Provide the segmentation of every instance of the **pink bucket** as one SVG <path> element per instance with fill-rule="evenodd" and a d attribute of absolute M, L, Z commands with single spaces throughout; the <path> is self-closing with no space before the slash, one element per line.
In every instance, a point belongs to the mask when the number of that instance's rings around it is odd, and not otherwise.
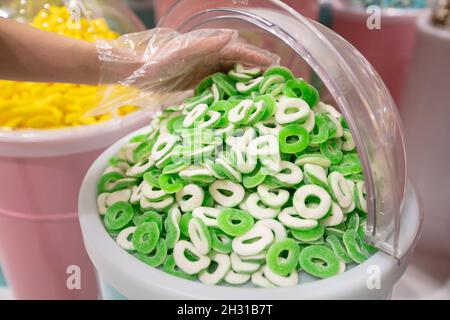
<path fill-rule="evenodd" d="M 94 269 L 85 251 L 77 215 L 77 199 L 82 180 L 90 165 L 104 149 L 123 136 L 145 125 L 149 118 L 141 111 L 124 117 L 120 122 L 110 121 L 92 126 L 48 131 L 34 131 L 0 132 L 0 229 L 0 258 L 7 281 L 16 299 L 97 299 L 98 293 Z"/>
<path fill-rule="evenodd" d="M 374 67 L 388 88 L 397 105 L 399 105 L 413 53 L 414 49 L 416 33 L 416 19 L 427 11 L 423 9 L 419 10 L 413 9 L 385 9 L 381 10 L 380 24 L 381 29 L 369 29 L 367 26 L 367 19 L 372 14 L 366 13 L 365 9 L 354 8 L 344 5 L 339 1 L 333 1 L 333 30 L 343 37 L 359 50 Z"/>

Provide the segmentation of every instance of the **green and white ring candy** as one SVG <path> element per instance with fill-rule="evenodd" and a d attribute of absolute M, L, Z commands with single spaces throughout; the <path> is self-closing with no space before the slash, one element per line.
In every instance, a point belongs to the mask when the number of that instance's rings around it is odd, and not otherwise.
<path fill-rule="evenodd" d="M 338 172 L 332 172 L 328 175 L 328 179 L 331 193 L 341 208 L 345 208 L 349 207 L 352 203 L 353 197 L 352 191 L 349 186 L 344 176 Z"/>
<path fill-rule="evenodd" d="M 181 214 L 180 210 L 176 207 L 172 207 L 169 211 L 166 219 L 164 223 L 165 228 L 167 232 L 166 236 L 166 240 L 167 248 L 169 249 L 173 249 L 177 241 L 179 240 L 181 233 L 179 224 L 181 219 Z"/>
<path fill-rule="evenodd" d="M 320 154 L 316 153 L 314 154 L 308 154 L 300 155 L 295 162 L 296 165 L 303 167 L 306 163 L 318 165 L 326 169 L 330 167 L 331 165 L 331 161 L 327 158 Z"/>
<path fill-rule="evenodd" d="M 245 149 L 251 141 L 255 139 L 257 136 L 255 129 L 251 127 L 246 127 L 227 135 L 225 141 L 230 147 Z M 236 133 L 241 133 L 241 135 L 239 136 L 235 136 Z"/>
<path fill-rule="evenodd" d="M 295 185 L 299 183 L 303 180 L 303 172 L 298 166 L 291 162 L 287 161 L 281 161 L 281 171 L 273 176 L 275 177 L 275 178 L 284 183 L 290 185 Z"/>
<path fill-rule="evenodd" d="M 251 273 L 255 272 L 260 268 L 260 264 L 252 262 L 247 262 L 242 260 L 240 256 L 234 252 L 233 251 L 230 255 L 231 266 L 234 271 L 238 273 Z"/>
<path fill-rule="evenodd" d="M 228 118 L 229 122 L 233 124 L 238 125 L 245 123 L 248 119 L 248 118 L 254 107 L 255 109 L 253 100 L 249 99 L 245 99 L 238 103 L 235 107 L 230 110 L 228 114 Z"/>
<path fill-rule="evenodd" d="M 107 208 L 106 204 L 106 200 L 109 195 L 109 193 L 102 193 L 97 196 L 97 208 L 100 215 L 102 215 L 106 214 Z"/>
<path fill-rule="evenodd" d="M 243 200 L 245 195 L 245 191 L 243 187 L 239 184 L 232 182 L 228 180 L 215 180 L 209 187 L 209 192 L 215 201 L 220 205 L 224 207 L 235 207 Z"/>
<path fill-rule="evenodd" d="M 104 223 L 106 228 L 111 231 L 117 231 L 121 230 L 127 226 L 131 222 L 133 218 L 135 213 L 133 207 L 127 202 L 117 202 L 109 207 L 106 212 L 104 218 Z"/>
<path fill-rule="evenodd" d="M 232 69 L 228 72 L 228 76 L 234 80 L 238 81 L 245 82 L 252 80 L 253 78 L 252 76 L 244 73 L 239 72 L 236 70 Z"/>
<path fill-rule="evenodd" d="M 134 251 L 134 247 L 133 243 L 130 239 L 134 233 L 136 229 L 136 227 L 134 226 L 130 226 L 120 231 L 116 239 L 117 244 L 127 251 Z"/>
<path fill-rule="evenodd" d="M 265 136 L 260 136 L 249 143 L 247 151 L 248 155 L 255 157 L 268 156 L 276 154 L 279 155 L 279 145 L 278 140 L 275 136 L 271 135 L 263 135 Z"/>
<path fill-rule="evenodd" d="M 271 271 L 278 275 L 285 277 L 289 275 L 293 270 L 294 272 L 298 262 L 300 248 L 294 240 L 290 239 L 286 239 L 284 240 L 275 242 L 269 247 L 266 258 L 266 266 L 270 268 Z M 286 257 L 281 255 L 287 253 Z"/>
<path fill-rule="evenodd" d="M 217 157 L 215 161 L 215 164 L 219 166 L 229 179 L 239 183 L 242 182 L 242 173 L 237 170 L 225 159 L 221 157 Z"/>
<path fill-rule="evenodd" d="M 309 229 L 298 230 L 292 229 L 290 230 L 292 237 L 296 239 L 301 243 L 313 244 L 323 243 L 324 227 L 320 224 L 318 224 L 315 228 Z"/>
<path fill-rule="evenodd" d="M 278 220 L 285 226 L 288 228 L 295 230 L 308 230 L 317 227 L 318 223 L 318 221 L 313 219 L 303 219 L 299 217 L 296 217 L 298 214 L 294 207 L 287 207 L 282 210 L 278 216 Z"/>
<path fill-rule="evenodd" d="M 301 124 L 303 128 L 305 128 L 308 133 L 309 133 L 314 129 L 315 123 L 315 115 L 313 111 L 310 111 L 304 123 Z"/>
<path fill-rule="evenodd" d="M 200 254 L 195 248 L 191 242 L 183 240 L 181 240 L 176 243 L 174 248 L 173 255 L 176 265 L 184 272 L 189 275 L 196 274 L 207 268 L 209 265 L 211 260 L 208 256 Z M 186 253 L 193 257 L 192 259 L 187 258 Z"/>
<path fill-rule="evenodd" d="M 219 122 L 221 118 L 221 114 L 218 112 L 212 110 L 208 110 L 204 116 L 201 119 L 200 118 L 196 124 L 197 129 L 198 128 L 212 128 L 216 126 Z"/>
<path fill-rule="evenodd" d="M 246 211 L 232 208 L 224 208 L 219 214 L 217 219 L 219 228 L 227 234 L 231 236 L 240 236 L 244 234 L 249 231 L 252 227 L 254 223 L 253 217 Z"/>
<path fill-rule="evenodd" d="M 311 245 L 301 250 L 299 257 L 299 262 L 302 269 L 306 272 L 316 277 L 323 278 L 327 278 L 336 275 L 340 272 L 341 267 L 339 261 L 332 251 L 324 246 L 315 245 Z"/>
<path fill-rule="evenodd" d="M 200 164 L 195 164 L 197 165 L 191 165 L 188 167 L 179 172 L 179 176 L 186 181 L 191 182 L 199 182 L 210 183 L 215 180 L 215 178 L 212 174 L 210 170 L 205 166 Z"/>
<path fill-rule="evenodd" d="M 213 227 L 208 228 L 210 231 L 212 243 L 212 249 L 217 252 L 221 253 L 228 254 L 232 252 L 232 238 L 222 231 L 221 229 Z"/>
<path fill-rule="evenodd" d="M 360 210 L 365 213 L 367 213 L 367 204 L 365 196 L 365 183 L 362 181 L 358 182 L 357 182 L 353 190 L 353 193 L 355 200 L 356 207 Z"/>
<path fill-rule="evenodd" d="M 314 184 L 326 189 L 328 188 L 328 182 L 327 175 L 326 171 L 322 166 L 314 164 L 306 163 L 303 167 L 303 171 L 305 178 L 310 184 Z"/>
<path fill-rule="evenodd" d="M 257 163 L 257 158 L 248 155 L 245 149 L 242 149 L 238 147 L 233 146 L 230 151 L 231 152 L 235 155 L 236 159 L 236 166 L 239 171 L 244 174 L 247 174 L 253 172 L 253 171 L 256 167 Z"/>
<path fill-rule="evenodd" d="M 129 199 L 130 203 L 135 205 L 139 203 L 142 196 L 142 188 L 145 183 L 143 180 L 139 186 L 133 186 L 132 188 L 132 192 Z"/>
<path fill-rule="evenodd" d="M 262 94 L 269 92 L 269 88 L 270 88 L 277 84 L 281 84 L 285 81 L 283 77 L 278 75 L 273 75 L 269 76 L 266 76 L 260 84 L 259 88 L 259 92 Z"/>
<path fill-rule="evenodd" d="M 203 189 L 197 185 L 193 184 L 186 185 L 179 191 L 175 194 L 176 200 L 182 212 L 190 212 L 197 208 L 201 206 L 205 197 Z"/>
<path fill-rule="evenodd" d="M 157 267 L 163 264 L 165 261 L 167 257 L 167 253 L 168 251 L 166 243 L 164 239 L 160 238 L 156 246 L 155 250 L 154 250 L 148 255 L 143 254 L 141 253 L 137 253 L 137 258 L 148 265 L 152 267 Z"/>
<path fill-rule="evenodd" d="M 274 174 L 279 173 L 281 170 L 281 158 L 279 153 L 275 153 L 270 155 L 264 156 L 259 156 L 259 161 L 260 159 L 261 164 L 271 171 L 273 175 Z"/>
<path fill-rule="evenodd" d="M 215 285 L 222 281 L 230 270 L 231 266 L 230 259 L 228 255 L 219 253 L 214 253 L 210 255 L 211 260 L 218 264 L 215 270 L 211 272 L 207 268 L 199 273 L 198 279 L 203 283 L 211 285 Z"/>
<path fill-rule="evenodd" d="M 248 75 L 252 77 L 256 77 L 260 75 L 261 73 L 261 69 L 256 67 L 249 68 L 245 67 L 241 64 L 237 63 L 235 67 L 235 71 L 238 73 Z"/>
<path fill-rule="evenodd" d="M 153 146 L 152 151 L 150 156 L 153 161 L 156 162 L 162 158 L 168 153 L 169 153 L 178 141 L 178 137 L 173 135 L 167 134 L 165 135 L 160 135 L 157 140 Z"/>
<path fill-rule="evenodd" d="M 267 227 L 260 225 L 254 227 L 245 234 L 241 236 L 234 238 L 232 242 L 232 248 L 235 253 L 242 256 L 255 255 L 260 253 L 268 247 L 272 243 L 274 236 L 271 230 Z"/>
<path fill-rule="evenodd" d="M 368 259 L 369 255 L 365 247 L 364 248 L 364 243 L 358 234 L 356 230 L 347 230 L 343 236 L 343 241 L 346 249 L 350 257 L 357 263 L 362 263 Z"/>
<path fill-rule="evenodd" d="M 120 190 L 110 193 L 104 193 L 100 194 L 97 198 L 97 203 L 100 215 L 101 214 L 105 214 L 107 210 L 107 208 L 111 206 L 117 202 L 126 202 L 130 200 L 131 194 L 132 193 L 130 189 L 122 189 L 124 190 Z"/>
<path fill-rule="evenodd" d="M 290 195 L 288 191 L 283 189 L 274 188 L 270 188 L 270 187 L 264 184 L 260 184 L 257 188 L 257 192 L 260 197 L 261 201 L 267 206 L 278 208 L 280 208 L 287 203 L 288 200 Z"/>
<path fill-rule="evenodd" d="M 272 288 L 276 286 L 264 276 L 264 267 L 261 267 L 259 270 L 252 274 L 251 279 L 252 284 L 253 284 L 258 287 L 265 288 Z"/>
<path fill-rule="evenodd" d="M 140 253 L 147 254 L 154 250 L 158 242 L 160 235 L 158 227 L 155 222 L 144 222 L 136 227 L 136 230 L 133 232 L 132 239 L 133 246 L 136 251 Z"/>
<path fill-rule="evenodd" d="M 275 114 L 275 120 L 281 125 L 295 122 L 299 121 L 306 120 L 309 115 L 310 109 L 308 105 L 303 99 L 283 97 L 277 102 L 277 110 Z"/>
<path fill-rule="evenodd" d="M 205 255 L 209 253 L 211 249 L 211 237 L 208 228 L 200 218 L 195 218 L 195 217 L 190 220 L 188 228 L 188 233 L 192 243 L 199 253 Z"/>
<path fill-rule="evenodd" d="M 151 201 L 158 201 L 163 199 L 168 196 L 168 193 L 144 181 L 141 191 L 142 196 Z"/>
<path fill-rule="evenodd" d="M 295 286 L 298 282 L 298 273 L 295 269 L 287 276 L 281 276 L 272 271 L 271 268 L 267 265 L 263 267 L 264 276 L 272 283 L 280 287 Z"/>
<path fill-rule="evenodd" d="M 350 263 L 353 261 L 349 255 L 348 254 L 341 241 L 337 236 L 331 235 L 326 238 L 326 243 L 328 243 L 331 247 L 334 253 L 339 260 L 345 263 Z"/>
<path fill-rule="evenodd" d="M 259 220 L 254 224 L 257 225 L 262 225 L 269 228 L 273 232 L 275 241 L 279 241 L 283 240 L 287 238 L 287 232 L 284 226 L 278 221 L 274 219 L 261 219 L 263 220 Z"/>
<path fill-rule="evenodd" d="M 342 208 L 343 213 L 349 213 L 354 211 L 356 207 L 355 199 L 353 194 L 354 186 L 355 188 L 355 183 L 353 181 L 349 180 L 347 180 L 347 184 L 349 185 L 350 190 L 352 190 L 352 201 L 350 206 L 348 207 Z"/>
<path fill-rule="evenodd" d="M 332 202 L 330 215 L 324 219 L 319 222 L 325 227 L 330 227 L 338 225 L 344 221 L 344 216 L 341 207 L 334 202 Z"/>
<path fill-rule="evenodd" d="M 239 285 L 244 284 L 249 281 L 251 276 L 250 274 L 238 273 L 237 273 L 232 270 L 229 270 L 224 279 L 224 281 L 230 284 L 235 285 Z"/>
<path fill-rule="evenodd" d="M 186 116 L 183 121 L 182 125 L 186 128 L 190 128 L 207 113 L 208 109 L 208 105 L 203 103 L 196 105 Z"/>
<path fill-rule="evenodd" d="M 296 191 L 293 197 L 293 204 L 299 216 L 306 219 L 320 219 L 326 215 L 331 206 L 331 198 L 326 190 L 318 186 L 309 184 L 302 186 Z M 319 203 L 307 204 L 307 199 L 312 198 L 319 201 Z"/>
<path fill-rule="evenodd" d="M 259 220 L 264 219 L 272 219 L 276 217 L 279 213 L 280 212 L 280 208 L 276 208 L 268 207 L 263 203 L 261 198 L 258 193 L 254 193 L 250 195 L 249 195 L 246 201 L 246 203 L 247 211 L 255 218 Z"/>
<path fill-rule="evenodd" d="M 140 200 L 140 207 L 144 210 L 150 210 L 163 211 L 169 207 L 173 204 L 175 200 L 173 196 L 169 196 L 159 201 L 151 201 L 143 197 Z"/>
<path fill-rule="evenodd" d="M 277 123 L 274 119 L 270 119 L 263 122 L 260 122 L 255 125 L 256 128 L 260 134 L 261 135 L 272 135 L 277 137 L 282 127 L 281 125 Z"/>
<path fill-rule="evenodd" d="M 354 140 L 352 135 L 348 129 L 343 129 L 343 134 L 342 138 L 343 142 L 342 147 L 341 147 L 343 151 L 349 152 L 355 149 L 356 147 Z"/>
<path fill-rule="evenodd" d="M 259 88 L 260 83 L 264 80 L 264 77 L 259 77 L 246 82 L 240 82 L 236 83 L 236 89 L 241 93 L 248 93 Z"/>
<path fill-rule="evenodd" d="M 126 173 L 129 176 L 136 177 L 141 176 L 155 164 L 153 160 L 149 157 L 148 157 L 143 160 L 137 163 L 128 169 Z"/>
<path fill-rule="evenodd" d="M 219 214 L 221 210 L 215 208 L 207 207 L 197 207 L 192 211 L 192 215 L 193 217 L 200 218 L 205 224 L 205 225 L 213 227 L 218 227 L 218 223 L 217 219 Z"/>
<path fill-rule="evenodd" d="M 121 190 L 120 190 L 110 193 L 106 199 L 106 206 L 109 207 L 113 205 L 114 203 L 122 201 L 129 201 L 131 197 L 132 191 L 131 189 L 123 189 Z"/>

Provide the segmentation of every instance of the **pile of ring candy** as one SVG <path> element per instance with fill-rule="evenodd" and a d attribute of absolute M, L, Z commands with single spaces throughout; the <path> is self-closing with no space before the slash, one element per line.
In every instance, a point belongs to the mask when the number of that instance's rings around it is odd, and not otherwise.
<path fill-rule="evenodd" d="M 363 242 L 367 210 L 362 169 L 352 136 L 343 117 L 334 107 L 320 102 L 317 90 L 302 79 L 295 78 L 291 71 L 275 65 L 264 72 L 237 65 L 228 74 L 217 73 L 200 81 L 193 97 L 187 99 L 180 105 L 169 107 L 162 111 L 151 124 L 150 132 L 136 137 L 120 149 L 98 182 L 98 209 L 107 231 L 123 249 L 151 267 L 158 267 L 169 274 L 213 285 L 224 283 L 238 286 L 249 281 L 257 287 L 291 286 L 297 284 L 300 271 L 319 278 L 331 277 L 345 271 L 346 264 L 363 263 L 375 249 Z"/>

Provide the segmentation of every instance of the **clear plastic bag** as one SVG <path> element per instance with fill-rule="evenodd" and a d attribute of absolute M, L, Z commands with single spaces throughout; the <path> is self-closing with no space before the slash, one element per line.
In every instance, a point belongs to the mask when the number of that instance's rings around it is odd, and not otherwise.
<path fill-rule="evenodd" d="M 241 63 L 247 66 L 256 66 L 264 68 L 279 62 L 279 58 L 275 55 L 244 42 L 238 38 L 238 32 L 228 29 L 202 29 L 183 34 L 167 28 L 157 28 L 151 30 L 123 35 L 116 40 L 108 41 L 97 41 L 97 48 L 102 65 L 100 83 L 110 85 L 105 87 L 103 103 L 98 107 L 90 111 L 89 115 L 97 115 L 110 112 L 114 113 L 120 106 L 130 104 L 145 108 L 150 112 L 154 112 L 166 105 L 177 103 L 183 98 L 191 94 L 190 90 L 203 78 L 218 71 L 225 71 L 229 69 L 236 63 Z"/>
<path fill-rule="evenodd" d="M 103 91 L 95 85 L 82 85 L 66 83 L 54 83 L 11 81 L 1 80 L 0 85 L 0 138 L 8 139 L 22 135 L 24 139 L 34 136 L 50 136 L 54 133 L 42 129 L 50 129 L 54 130 L 63 128 L 67 130 L 81 126 L 93 125 L 109 120 L 112 116 L 107 114 L 96 117 L 83 117 L 87 111 L 97 106 L 101 101 Z M 145 30 L 145 26 L 121 0 L 35 0 L 31 1 L 13 0 L 0 0 L 0 16 L 17 21 L 48 32 L 57 33 L 63 36 L 91 42 L 101 39 L 113 40 L 123 34 Z M 132 106 L 125 106 L 119 110 L 120 119 L 136 110 Z"/>

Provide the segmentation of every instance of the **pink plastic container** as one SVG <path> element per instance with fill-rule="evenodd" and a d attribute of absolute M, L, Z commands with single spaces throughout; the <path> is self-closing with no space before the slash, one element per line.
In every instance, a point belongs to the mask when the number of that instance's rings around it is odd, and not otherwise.
<path fill-rule="evenodd" d="M 123 136 L 145 125 L 149 119 L 143 110 L 125 117 L 119 121 L 114 120 L 92 126 L 45 131 L 0 131 L 0 213 L 0 258 L 7 281 L 16 299 L 97 299 L 98 293 L 94 269 L 84 249 L 77 213 L 77 198 L 82 179 L 90 165 L 104 149 Z M 71 277 L 75 271 L 79 276 Z M 75 284 L 67 285 L 72 280 Z"/>
<path fill-rule="evenodd" d="M 2 267 L 9 285 L 17 299 L 97 299 L 97 288 L 95 274 L 89 259 L 82 245 L 82 240 L 79 226 L 77 213 L 46 215 L 22 214 L 8 211 L 0 210 L 0 230 L 1 238 L 0 247 L 3 263 Z M 70 276 L 73 272 L 72 266 L 76 266 L 80 272 L 75 285 L 71 285 Z M 69 279 L 69 286 L 66 285 Z"/>
<path fill-rule="evenodd" d="M 304 16 L 317 21 L 319 9 L 319 5 L 317 0 L 284 0 L 282 1 L 298 11 Z M 156 22 L 158 22 L 164 15 L 167 11 L 177 0 L 153 0 L 155 13 Z M 246 0 L 230 0 L 230 5 L 239 4 L 245 5 Z M 199 3 L 205 0 L 197 0 Z"/>
<path fill-rule="evenodd" d="M 428 11 L 425 9 L 381 9 L 380 29 L 369 29 L 367 26 L 367 20 L 371 13 L 367 13 L 366 9 L 356 8 L 345 4 L 339 0 L 332 1 L 333 15 L 333 30 L 344 38 L 359 50 L 364 56 L 375 68 L 388 88 L 397 105 L 400 103 L 402 94 L 414 49 L 416 34 L 416 19 Z"/>
<path fill-rule="evenodd" d="M 143 112 L 138 112 L 120 119 L 85 127 L 40 131 L 8 131 L 0 130 L 0 216 L 0 259 L 9 286 L 17 299 L 97 299 L 98 293 L 94 271 L 83 245 L 77 213 L 77 197 L 82 178 L 90 165 L 102 151 L 120 137 L 146 124 L 147 118 Z M 80 12 L 88 18 L 105 17 L 111 28 L 120 33 L 127 33 L 146 29 L 140 20 L 119 0 L 102 1 L 98 0 L 83 1 L 43 0 L 28 1 L 6 0 L 0 2 L 0 10 L 5 17 L 27 23 L 42 9 L 51 4 L 59 6 L 68 5 L 73 13 Z"/>

